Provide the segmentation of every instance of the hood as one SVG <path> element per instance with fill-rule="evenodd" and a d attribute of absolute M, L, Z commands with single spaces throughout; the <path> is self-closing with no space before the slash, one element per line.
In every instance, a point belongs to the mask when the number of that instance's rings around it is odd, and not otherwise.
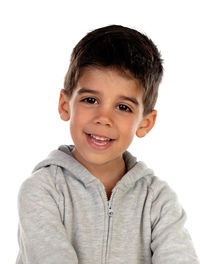
<path fill-rule="evenodd" d="M 86 186 L 93 181 L 100 181 L 96 177 L 89 172 L 86 168 L 73 157 L 72 152 L 74 145 L 61 145 L 59 148 L 51 152 L 50 153 L 47 158 L 37 164 L 34 168 L 32 172 L 33 173 L 40 169 L 44 167 L 51 166 L 51 165 L 58 166 L 62 168 L 67 172 L 71 174 L 80 181 Z M 137 162 L 136 158 L 129 152 L 125 151 L 123 155 L 127 170 L 127 172 L 117 184 L 117 185 L 121 185 L 125 187 L 129 187 L 133 185 L 137 181 L 143 177 L 148 176 L 154 174 L 152 170 L 147 167 L 144 162 Z"/>

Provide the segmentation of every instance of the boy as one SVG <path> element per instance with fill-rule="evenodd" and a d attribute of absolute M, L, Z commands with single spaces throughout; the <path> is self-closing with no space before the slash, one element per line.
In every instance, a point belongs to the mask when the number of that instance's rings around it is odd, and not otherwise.
<path fill-rule="evenodd" d="M 144 35 L 132 29 L 116 25 L 112 25 L 95 30 L 87 34 L 76 46 L 73 51 L 69 68 L 65 79 L 64 88 L 60 91 L 59 108 L 59 113 L 62 120 L 66 121 L 70 120 L 70 130 L 74 145 L 61 146 L 35 167 L 32 176 L 23 183 L 20 190 L 18 199 L 19 215 L 19 242 L 20 248 L 17 264 L 78 264 L 101 264 L 105 263 L 114 264 L 146 264 L 150 263 L 159 264 L 194 264 L 199 263 L 189 236 L 184 226 L 186 216 L 184 210 L 180 207 L 175 194 L 166 183 L 158 179 L 148 167 L 142 162 L 138 162 L 127 150 L 135 136 L 144 137 L 154 126 L 157 113 L 154 109 L 163 72 L 162 61 L 159 53 L 153 42 Z"/>

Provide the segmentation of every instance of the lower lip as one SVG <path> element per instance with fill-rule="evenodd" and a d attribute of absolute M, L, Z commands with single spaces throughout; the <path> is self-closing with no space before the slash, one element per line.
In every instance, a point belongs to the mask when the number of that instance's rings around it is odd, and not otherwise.
<path fill-rule="evenodd" d="M 106 142 L 106 143 L 105 145 L 101 145 L 95 144 L 95 139 L 91 137 L 87 134 L 85 134 L 87 139 L 87 141 L 92 148 L 96 150 L 102 151 L 107 149 L 113 144 L 114 140 Z"/>

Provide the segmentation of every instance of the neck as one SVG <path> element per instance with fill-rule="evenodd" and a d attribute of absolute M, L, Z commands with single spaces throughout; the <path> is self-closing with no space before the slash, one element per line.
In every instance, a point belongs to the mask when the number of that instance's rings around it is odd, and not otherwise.
<path fill-rule="evenodd" d="M 86 167 L 91 174 L 92 174 L 102 182 L 106 188 L 110 188 L 114 187 L 117 182 L 121 179 L 126 172 L 126 166 L 123 157 L 121 156 L 113 160 L 103 164 L 100 164 L 88 162 L 81 157 L 76 150 L 75 148 L 72 152 L 72 154 L 80 163 Z"/>
<path fill-rule="evenodd" d="M 118 160 L 114 163 L 103 166 L 105 167 L 95 166 L 95 169 L 93 175 L 96 177 L 101 181 L 107 183 L 111 182 L 116 181 L 116 182 L 120 180 L 126 172 L 126 168 L 125 163 L 123 159 L 119 160 L 121 161 Z"/>
<path fill-rule="evenodd" d="M 123 158 L 115 160 L 111 163 L 105 164 L 103 166 L 94 164 L 94 165 L 87 166 L 87 164 L 84 164 L 85 166 L 90 172 L 92 174 L 102 182 L 107 190 L 112 190 L 112 189 L 116 184 L 124 175 L 126 172 L 126 166 L 124 161 Z"/>

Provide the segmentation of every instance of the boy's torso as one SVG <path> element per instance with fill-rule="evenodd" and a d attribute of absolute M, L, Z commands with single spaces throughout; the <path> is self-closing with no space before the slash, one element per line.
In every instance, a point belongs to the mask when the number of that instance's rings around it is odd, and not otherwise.
<path fill-rule="evenodd" d="M 139 180 L 132 188 L 124 186 L 116 186 L 113 191 L 109 201 L 103 184 L 99 181 L 94 181 L 85 188 L 81 182 L 75 180 L 59 167 L 56 178 L 64 181 L 60 186 L 60 196 L 58 205 L 68 237 L 76 251 L 80 264 L 107 263 L 111 264 L 118 263 L 134 263 L 138 264 L 143 263 L 151 263 L 151 251 L 150 247 L 151 241 L 151 223 L 150 214 L 152 199 L 152 192 L 148 189 L 147 182 L 143 179 Z"/>
<path fill-rule="evenodd" d="M 104 186 L 101 182 L 70 156 L 70 151 L 65 154 L 59 149 L 51 153 L 48 158 L 36 166 L 31 177 L 23 183 L 19 196 L 19 205 L 20 219 L 19 240 L 22 246 L 17 263 L 27 263 L 22 261 L 26 257 L 35 259 L 36 254 L 39 260 L 45 263 L 46 258 L 50 258 L 52 264 L 52 258 L 59 258 L 61 264 L 68 260 L 72 263 L 87 264 L 117 264 L 183 263 L 198 263 L 190 238 L 184 228 L 185 214 L 178 202 L 176 195 L 165 182 L 161 181 L 154 175 L 152 170 L 148 169 L 144 163 L 138 162 L 127 151 L 124 156 L 127 166 L 127 172 L 115 186 L 109 200 Z M 35 251 L 32 250 L 34 241 Z M 176 262 L 178 256 L 180 262 Z"/>

